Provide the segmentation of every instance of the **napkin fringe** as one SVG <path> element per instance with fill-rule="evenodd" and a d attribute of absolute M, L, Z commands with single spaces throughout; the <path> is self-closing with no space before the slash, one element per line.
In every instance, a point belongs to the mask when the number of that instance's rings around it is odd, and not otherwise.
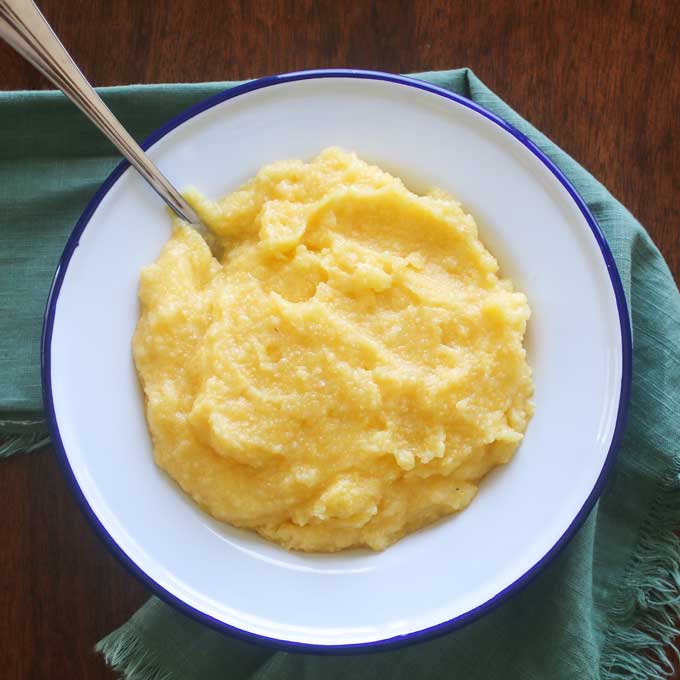
<path fill-rule="evenodd" d="M 151 651 L 134 630 L 132 626 L 125 626 L 105 637 L 95 646 L 95 651 L 102 654 L 106 663 L 125 680 L 178 680 L 176 675 L 168 671 L 162 670 L 158 657 Z"/>
<path fill-rule="evenodd" d="M 680 635 L 680 538 L 677 533 L 680 526 L 680 470 L 675 470 L 665 480 L 658 496 L 640 530 L 640 539 L 611 615 L 609 631 L 606 635 L 601 657 L 603 676 L 609 680 L 643 680 L 672 676 L 680 663 L 680 652 L 675 642 Z"/>
<path fill-rule="evenodd" d="M 48 433 L 43 429 L 39 429 L 34 431 L 28 431 L 8 434 L 4 436 L 0 433 L 0 458 L 5 458 L 13 455 L 17 453 L 28 453 L 36 450 L 48 444 L 50 440 Z"/>

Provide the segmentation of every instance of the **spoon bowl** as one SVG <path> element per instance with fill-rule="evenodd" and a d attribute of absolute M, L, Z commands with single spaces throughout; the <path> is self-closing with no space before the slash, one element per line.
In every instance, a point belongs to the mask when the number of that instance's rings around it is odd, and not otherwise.
<path fill-rule="evenodd" d="M 479 617 L 530 581 L 564 546 L 587 515 L 600 492 L 622 432 L 630 386 L 631 348 L 626 304 L 613 258 L 593 217 L 575 190 L 549 159 L 508 124 L 467 99 L 417 80 L 361 71 L 301 72 L 247 83 L 196 105 L 156 132 L 146 150 L 151 159 L 172 173 L 178 182 L 195 183 L 211 199 L 226 195 L 274 159 L 311 158 L 328 145 L 338 145 L 398 176 L 417 192 L 436 186 L 456 197 L 477 218 L 481 240 L 497 255 L 503 276 L 510 277 L 527 296 L 532 310 L 527 337 L 528 358 L 534 372 L 536 412 L 512 462 L 485 478 L 473 503 L 462 513 L 410 535 L 379 554 L 360 550 L 328 555 L 291 553 L 247 531 L 221 524 L 205 514 L 154 464 L 141 395 L 131 356 L 131 340 L 138 318 L 137 292 L 140 270 L 155 260 L 168 237 L 166 216 L 137 173 L 121 165 L 104 184 L 81 218 L 64 252 L 48 304 L 43 343 L 43 379 L 46 415 L 52 440 L 81 505 L 114 553 L 159 595 L 204 623 L 248 640 L 292 650 L 341 653 L 397 647 L 444 633 Z"/>

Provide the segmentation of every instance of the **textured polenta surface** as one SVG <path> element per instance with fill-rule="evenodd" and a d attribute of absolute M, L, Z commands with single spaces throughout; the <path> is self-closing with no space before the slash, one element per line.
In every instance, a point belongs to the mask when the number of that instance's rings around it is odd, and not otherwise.
<path fill-rule="evenodd" d="M 217 262 L 198 233 L 179 225 L 157 261 L 142 272 L 140 290 L 142 310 L 133 343 L 134 357 L 146 398 L 146 411 L 157 463 L 212 516 L 237 526 L 250 528 L 289 548 L 311 551 L 333 551 L 361 544 L 381 550 L 406 534 L 470 504 L 485 473 L 512 458 L 531 416 L 533 387 L 522 339 L 530 313 L 526 297 L 498 275 L 497 262 L 478 239 L 475 222 L 456 201 L 436 190 L 422 197 L 411 192 L 398 179 L 344 151 L 330 147 L 311 162 L 283 161 L 264 167 L 252 181 L 216 203 L 191 190 L 186 196 L 224 244 L 223 262 Z"/>

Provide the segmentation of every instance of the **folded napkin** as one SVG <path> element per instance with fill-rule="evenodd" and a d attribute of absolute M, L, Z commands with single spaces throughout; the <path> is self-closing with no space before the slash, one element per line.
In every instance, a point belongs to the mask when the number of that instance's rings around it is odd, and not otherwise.
<path fill-rule="evenodd" d="M 629 422 L 618 460 L 601 499 L 568 547 L 525 589 L 476 622 L 436 640 L 396 651 L 348 656 L 319 656 L 278 652 L 243 643 L 198 624 L 154 597 L 131 620 L 97 645 L 109 663 L 130 680 L 354 678 L 405 678 L 522 679 L 655 678 L 672 672 L 675 659 L 672 642 L 680 630 L 680 542 L 675 532 L 680 525 L 680 295 L 662 258 L 643 228 L 588 172 L 508 107 L 467 69 L 416 76 L 466 96 L 509 121 L 532 140 L 560 167 L 584 198 L 605 233 L 621 274 L 631 312 L 634 337 L 634 380 Z M 0 93 L 0 428 L 1 456 L 38 447 L 48 440 L 40 407 L 39 342 L 44 304 L 57 261 L 68 234 L 91 195 L 120 159 L 112 148 L 61 95 L 51 92 Z M 139 139 L 191 104 L 234 84 L 210 84 L 106 88 L 101 94 L 129 130 Z"/>

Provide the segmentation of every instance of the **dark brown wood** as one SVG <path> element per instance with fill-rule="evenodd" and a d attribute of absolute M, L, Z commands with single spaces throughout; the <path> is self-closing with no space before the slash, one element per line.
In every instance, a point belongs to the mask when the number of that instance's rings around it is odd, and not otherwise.
<path fill-rule="evenodd" d="M 680 164 L 677 104 L 680 99 L 680 4 L 676 1 L 587 1 L 419 0 L 374 2 L 314 0 L 116 0 L 42 0 L 40 6 L 88 77 L 97 85 L 238 79 L 312 67 L 351 67 L 406 72 L 469 66 L 496 92 L 597 176 L 645 225 L 668 260 L 677 281 L 680 277 L 680 226 L 677 186 Z M 101 636 L 124 621 L 145 599 L 147 592 L 119 566 L 95 536 L 72 499 L 50 450 L 0 462 L 3 508 L 0 518 L 0 540 L 3 556 L 0 580 L 0 667 L 4 678 L 113 678 L 91 649 Z M 48 88 L 46 81 L 6 47 L 0 44 L 0 89 Z"/>
<path fill-rule="evenodd" d="M 9 680 L 28 678 L 39 680 L 111 677 L 100 658 L 93 653 L 93 646 L 99 639 L 126 620 L 148 597 L 146 590 L 115 560 L 96 536 L 79 509 L 66 484 L 52 451 L 45 450 L 0 461 L 0 483 L 2 488 L 3 508 L 0 514 L 0 544 L 3 548 L 0 575 L 0 676 Z"/>

